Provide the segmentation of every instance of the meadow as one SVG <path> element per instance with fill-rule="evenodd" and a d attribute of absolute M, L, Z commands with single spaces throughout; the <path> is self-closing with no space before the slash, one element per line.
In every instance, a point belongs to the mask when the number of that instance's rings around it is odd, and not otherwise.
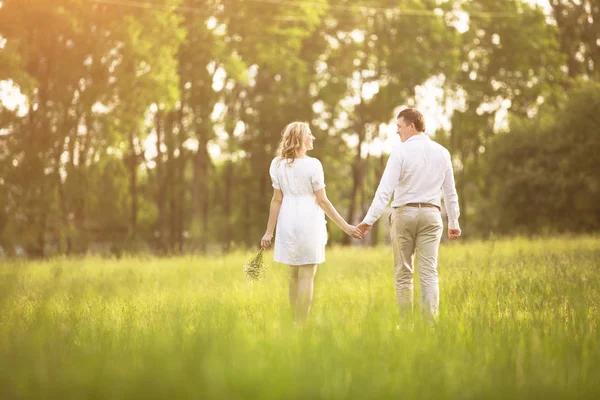
<path fill-rule="evenodd" d="M 415 320 L 401 324 L 395 300 L 391 248 L 328 248 L 327 261 L 318 268 L 312 313 L 306 325 L 299 327 L 292 324 L 287 293 L 288 267 L 272 262 L 272 252 L 266 253 L 267 279 L 249 283 L 241 268 L 253 254 L 240 252 L 221 257 L 186 256 L 171 258 L 135 257 L 116 259 L 89 258 L 60 258 L 43 261 L 0 261 L 0 399 L 319 399 L 427 399 L 599 398 L 600 394 L 600 338 L 599 333 L 600 241 L 597 236 L 445 243 L 441 246 L 439 268 L 441 295 L 439 324 L 432 328 L 423 323 L 418 313 L 419 285 L 415 276 Z"/>

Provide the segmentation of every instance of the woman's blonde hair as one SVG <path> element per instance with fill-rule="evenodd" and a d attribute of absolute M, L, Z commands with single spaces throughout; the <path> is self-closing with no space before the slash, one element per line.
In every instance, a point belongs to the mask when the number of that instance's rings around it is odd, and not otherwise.
<path fill-rule="evenodd" d="M 304 140 L 306 135 L 310 134 L 310 129 L 308 123 L 295 121 L 296 122 L 289 123 L 282 132 L 282 138 L 279 145 L 278 154 L 282 159 L 288 160 L 288 164 L 292 164 L 296 158 L 298 152 L 304 148 Z"/>

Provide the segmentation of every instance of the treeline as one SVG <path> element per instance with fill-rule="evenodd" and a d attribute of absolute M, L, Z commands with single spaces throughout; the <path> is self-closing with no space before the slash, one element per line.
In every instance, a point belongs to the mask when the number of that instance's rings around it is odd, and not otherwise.
<path fill-rule="evenodd" d="M 435 81 L 443 90 L 442 105 L 452 110 L 451 129 L 439 128 L 434 137 L 452 151 L 463 212 L 461 220 L 466 236 L 567 231 L 595 231 L 600 227 L 598 185 L 599 123 L 600 2 L 550 0 L 551 14 L 528 2 L 516 0 L 441 1 L 437 0 L 360 1 L 156 0 L 133 1 L 103 0 L 2 0 L 0 11 L 0 82 L 25 96 L 25 105 L 0 107 L 0 249 L 5 254 L 24 253 L 31 256 L 149 250 L 163 254 L 257 245 L 265 227 L 271 190 L 268 169 L 284 125 L 293 120 L 309 120 L 317 140 L 313 155 L 323 160 L 329 197 L 347 219 L 358 222 L 367 210 L 388 156 L 370 153 L 370 146 L 388 135 L 382 125 L 392 122 L 398 106 L 415 104 L 416 87 Z M 341 233 L 332 228 L 331 241 L 344 241 Z M 507 113 L 508 128 L 497 125 Z"/>

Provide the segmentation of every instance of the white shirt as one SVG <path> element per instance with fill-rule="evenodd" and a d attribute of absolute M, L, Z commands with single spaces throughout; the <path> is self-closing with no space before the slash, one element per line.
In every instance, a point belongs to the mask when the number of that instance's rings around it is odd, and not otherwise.
<path fill-rule="evenodd" d="M 448 229 L 460 229 L 458 220 L 460 214 L 458 196 L 456 191 L 450 154 L 448 150 L 424 134 L 419 134 L 411 137 L 392 151 L 371 206 L 363 222 L 372 226 L 382 214 L 390 199 L 394 193 L 393 207 L 399 207 L 409 203 L 429 203 L 441 207 L 441 194 L 443 193 L 448 219 Z"/>

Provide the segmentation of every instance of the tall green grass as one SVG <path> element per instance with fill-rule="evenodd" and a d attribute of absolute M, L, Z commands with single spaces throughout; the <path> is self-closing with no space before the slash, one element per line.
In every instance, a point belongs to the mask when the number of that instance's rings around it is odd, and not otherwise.
<path fill-rule="evenodd" d="M 300 328 L 293 326 L 287 299 L 288 267 L 272 263 L 272 253 L 267 253 L 268 277 L 262 282 L 247 282 L 241 267 L 251 254 L 239 253 L 220 258 L 181 257 L 169 259 L 131 258 L 117 261 L 97 258 L 62 259 L 40 262 L 4 262 L 0 267 L 0 399 L 152 399 L 159 398 L 236 399 L 249 398 L 272 399 L 427 399 L 592 398 L 600 397 L 600 345 L 599 336 L 600 242 L 597 237 L 586 237 L 443 244 L 440 253 L 441 314 L 435 330 L 426 326 L 418 316 L 419 284 L 415 276 L 415 317 L 413 323 L 400 324 L 395 298 L 391 249 L 386 246 L 374 249 L 342 248 L 327 250 L 327 262 L 318 268 L 314 304 L 308 324 Z"/>

